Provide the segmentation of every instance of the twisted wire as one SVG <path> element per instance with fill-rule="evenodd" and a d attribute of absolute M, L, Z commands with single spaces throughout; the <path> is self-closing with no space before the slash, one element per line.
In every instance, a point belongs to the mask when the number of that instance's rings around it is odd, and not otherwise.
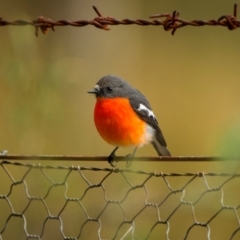
<path fill-rule="evenodd" d="M 97 8 L 98 7 L 93 6 L 94 10 L 98 16 L 91 20 L 79 20 L 75 21 L 63 20 L 54 21 L 50 18 L 40 16 L 35 20 L 30 21 L 26 20 L 17 20 L 11 21 L 0 18 L 0 26 L 25 26 L 30 25 L 35 27 L 35 35 L 38 36 L 39 28 L 43 34 L 46 34 L 49 29 L 55 31 L 55 27 L 66 26 L 78 27 L 82 27 L 90 25 L 103 30 L 110 30 L 110 25 L 114 26 L 119 25 L 128 25 L 151 26 L 162 26 L 165 31 L 170 31 L 173 36 L 177 29 L 188 26 L 196 27 L 205 26 L 219 26 L 226 27 L 230 30 L 234 30 L 240 27 L 240 22 L 237 18 L 237 4 L 234 4 L 233 10 L 233 14 L 229 14 L 223 15 L 216 19 L 204 20 L 185 20 L 180 18 L 180 13 L 177 11 L 173 11 L 173 13 L 169 13 L 155 14 L 150 16 L 151 20 L 143 19 L 138 19 L 134 20 L 129 18 L 119 20 L 113 17 L 104 17 Z M 162 18 L 164 20 L 158 20 Z"/>
<path fill-rule="evenodd" d="M 240 230 L 240 219 L 239 215 L 240 203 L 229 205 L 225 204 L 226 198 L 226 188 L 234 180 L 240 184 L 239 180 L 240 174 L 236 173 L 193 172 L 181 173 L 171 173 L 138 171 L 136 170 L 116 168 L 100 168 L 77 166 L 57 166 L 37 164 L 31 163 L 13 162 L 6 160 L 1 160 L 0 163 L 0 182 L 4 183 L 3 179 L 8 179 L 9 187 L 5 193 L 0 193 L 0 207 L 3 202 L 8 205 L 10 214 L 4 219 L 0 218 L 1 222 L 4 220 L 4 224 L 0 226 L 0 239 L 4 239 L 4 235 L 10 224 L 11 219 L 18 218 L 22 219 L 23 230 L 27 239 L 42 239 L 47 231 L 47 223 L 52 220 L 59 222 L 61 236 L 65 239 L 84 239 L 84 230 L 89 223 L 93 222 L 97 224 L 97 233 L 98 239 L 106 239 L 104 230 L 107 226 L 102 219 L 110 206 L 114 206 L 122 213 L 118 216 L 120 220 L 113 234 L 109 239 L 119 239 L 128 236 L 132 239 L 136 239 L 136 232 L 140 227 L 138 221 L 142 214 L 146 212 L 150 209 L 154 209 L 157 218 L 150 226 L 142 239 L 149 239 L 152 235 L 156 228 L 160 225 L 166 226 L 165 234 L 166 239 L 170 239 L 171 230 L 173 226 L 171 222 L 175 215 L 180 211 L 183 206 L 187 206 L 193 217 L 192 223 L 187 228 L 183 239 L 187 239 L 189 235 L 195 227 L 202 227 L 207 229 L 205 239 L 211 239 L 211 223 L 224 211 L 232 212 L 235 216 L 237 225 L 229 236 L 231 240 Z M 198 215 L 195 208 L 201 203 L 206 196 L 211 196 L 212 192 L 220 195 L 219 201 L 220 207 L 214 211 L 205 221 L 198 220 Z M 70 203 L 75 203 L 76 210 L 80 211 L 82 222 L 76 235 L 71 237 L 66 233 L 65 226 L 67 223 L 63 215 L 68 215 L 68 207 Z M 44 209 L 46 215 L 41 224 L 41 232 L 30 232 L 28 225 L 30 220 L 26 214 L 32 209 L 30 205 L 36 202 L 41 203 Z M 43 194 L 33 195 L 31 192 L 30 186 L 35 176 L 36 171 L 40 173 L 41 177 L 46 180 L 48 186 Z M 115 176 L 119 176 L 125 187 L 122 196 L 117 198 L 109 197 L 109 188 L 107 183 L 113 181 Z M 57 213 L 53 213 L 49 204 L 49 200 L 52 196 L 52 192 L 60 188 L 64 188 L 63 195 L 64 203 L 59 209 Z M 155 201 L 151 200 L 152 191 L 149 187 L 152 180 L 161 180 L 168 190 L 162 197 Z M 135 201 L 129 202 L 130 196 L 140 190 L 143 191 L 143 204 L 131 217 L 126 209 L 126 203 L 130 208 L 137 204 Z M 99 211 L 92 215 L 88 208 L 84 203 L 91 191 L 96 191 L 98 188 L 102 193 L 102 197 L 98 196 L 91 204 L 96 205 L 100 204 Z M 23 186 L 22 194 L 27 198 L 25 205 L 21 211 L 16 210 L 16 203 L 12 200 L 16 186 Z M 199 179 L 205 187 L 203 191 L 198 194 L 194 200 L 189 200 L 187 196 L 190 188 Z M 85 185 L 80 194 L 75 193 L 75 197 L 69 195 L 70 180 L 76 173 L 77 179 L 76 184 Z M 170 208 L 169 213 L 165 216 L 161 216 L 166 204 L 170 204 L 174 195 L 178 196 L 177 203 Z M 94 172 L 103 173 L 97 183 L 93 183 L 86 174 L 89 172 Z M 187 178 L 181 186 L 177 187 L 172 186 L 171 178 Z M 62 181 L 57 181 L 52 177 L 51 172 L 56 170 L 62 177 Z M 14 171 L 12 167 L 24 170 L 21 176 L 15 179 L 14 175 Z M 211 187 L 210 180 L 217 177 L 221 177 L 217 186 Z M 155 190 L 160 197 L 163 190 L 159 189 L 155 186 Z M 137 179 L 139 183 L 134 183 L 132 179 Z M 113 213 L 111 219 L 117 216 Z M 52 200 L 58 202 L 58 198 Z M 126 226 L 128 226 L 127 230 L 124 230 Z M 103 201 L 102 206 L 99 202 Z"/>

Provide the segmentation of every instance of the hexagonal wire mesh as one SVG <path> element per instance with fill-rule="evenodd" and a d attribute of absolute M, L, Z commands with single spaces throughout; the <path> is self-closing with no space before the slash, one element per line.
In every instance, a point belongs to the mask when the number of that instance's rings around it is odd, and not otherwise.
<path fill-rule="evenodd" d="M 60 166 L 47 166 L 1 160 L 0 165 L 0 222 L 0 239 L 110 239 L 220 239 L 239 239 L 240 235 L 239 204 L 240 191 L 235 191 L 240 187 L 239 174 L 191 173 L 180 174 L 176 173 L 171 173 L 135 171 L 128 169 L 90 168 L 75 166 L 68 167 Z"/>

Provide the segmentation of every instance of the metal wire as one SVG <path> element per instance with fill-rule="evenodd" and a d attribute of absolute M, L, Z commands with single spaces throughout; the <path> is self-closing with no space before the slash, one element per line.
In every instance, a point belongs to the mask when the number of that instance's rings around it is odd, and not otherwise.
<path fill-rule="evenodd" d="M 227 239 L 236 239 L 240 232 L 240 203 L 238 196 L 240 181 L 240 173 L 224 173 L 202 172 L 172 173 L 137 171 L 129 169 L 111 168 L 102 168 L 78 166 L 57 166 L 27 163 L 22 163 L 21 160 L 72 161 L 107 161 L 107 156 L 64 156 L 34 155 L 6 155 L 4 151 L 0 156 L 0 240 L 11 239 L 8 232 L 17 232 L 21 228 L 25 239 L 46 239 L 46 234 L 52 231 L 53 237 L 47 239 L 56 239 L 57 231 L 47 229 L 50 220 L 58 222 L 59 239 L 89 239 L 84 230 L 92 223 L 97 223 L 96 233 L 97 239 L 147 239 L 154 238 L 154 233 L 160 226 L 164 226 L 165 239 L 169 240 L 175 230 L 173 221 L 184 206 L 187 210 L 177 224 L 180 225 L 187 217 L 187 213 L 192 216 L 192 221 L 186 225 L 181 236 L 179 232 L 179 239 L 189 239 L 196 226 L 206 229 L 205 235 L 197 235 L 193 239 L 211 239 L 214 234 L 212 225 L 226 211 L 234 215 L 234 223 Z M 54 21 L 39 15 L 37 20 L 30 21 L 22 20 L 9 21 L 0 18 L 0 26 L 23 26 L 30 25 L 35 27 L 35 33 L 38 37 L 39 28 L 44 34 L 50 29 L 54 30 L 55 26 L 69 26 L 80 27 L 91 25 L 104 30 L 110 30 L 109 25 L 163 26 L 164 31 L 171 31 L 173 36 L 177 29 L 187 26 L 220 26 L 227 27 L 230 31 L 240 27 L 240 22 L 237 18 L 237 6 L 235 3 L 233 15 L 224 15 L 218 18 L 206 21 L 200 20 L 187 21 L 179 18 L 179 12 L 175 11 L 171 14 L 160 14 L 152 15 L 150 20 L 139 19 L 135 20 L 127 19 L 120 20 L 110 17 L 104 17 L 97 8 L 93 7 L 98 16 L 92 20 L 69 21 L 65 20 Z M 231 160 L 226 158 L 203 156 L 205 157 L 181 157 L 137 157 L 131 160 L 136 161 L 166 161 L 171 162 L 178 161 L 216 161 Z M 204 205 L 201 211 L 207 214 L 203 219 L 197 211 L 198 207 L 207 196 L 211 198 L 213 192 L 218 194 L 218 203 L 216 207 L 214 201 Z M 141 222 L 142 215 L 149 211 L 155 216 L 150 223 L 148 217 Z M 234 193 L 232 203 L 227 205 L 229 192 Z M 100 178 L 97 182 L 90 177 L 89 172 Z M 32 208 L 33 204 L 42 205 L 42 210 Z M 69 222 L 75 227 L 75 231 L 69 231 Z M 171 179 L 177 179 L 179 186 L 172 184 Z M 21 219 L 20 223 L 12 225 L 12 220 Z M 68 209 L 70 204 L 74 204 L 74 213 Z M 198 190 L 198 186 L 198 180 L 205 186 Z M 125 157 L 117 157 L 116 161 L 125 161 Z M 115 211 L 109 213 L 110 206 L 114 206 Z M 61 180 L 56 180 L 55 175 L 61 175 Z M 89 203 L 92 190 L 95 194 Z M 44 218 L 39 216 L 40 211 L 44 212 Z M 225 228 L 218 228 L 220 233 L 226 230 Z M 17 173 L 22 171 L 21 177 L 16 177 Z M 110 195 L 111 191 L 122 193 Z M 59 207 L 53 212 L 53 205 Z M 152 185 L 151 181 L 155 181 L 159 184 Z M 72 195 L 70 189 L 75 185 Z M 229 225 L 226 217 L 225 226 Z M 217 182 L 213 187 L 212 180 Z M 155 18 L 163 18 L 162 22 Z M 230 185 L 235 181 L 234 188 Z M 60 193 L 59 188 L 65 188 Z M 191 192 L 195 198 L 190 198 Z M 37 231 L 33 225 L 38 225 Z M 133 211 L 136 204 L 138 209 Z M 95 231 L 90 226 L 91 232 Z M 20 201 L 23 206 L 19 207 Z M 59 204 L 61 198 L 63 203 Z M 15 163 L 8 160 L 15 160 Z M 74 190 L 79 187 L 79 191 Z M 34 214 L 32 218 L 29 214 Z M 76 215 L 79 221 L 75 219 Z"/>
<path fill-rule="evenodd" d="M 227 205 L 228 194 L 234 180 L 236 190 L 240 185 L 240 174 L 202 172 L 190 173 L 170 173 L 137 171 L 129 169 L 111 168 L 93 168 L 78 166 L 55 166 L 29 163 L 13 162 L 4 159 L 0 163 L 0 183 L 9 186 L 4 190 L 0 190 L 0 239 L 11 239 L 6 237 L 6 231 L 15 231 L 19 228 L 23 229 L 25 239 L 46 239 L 45 235 L 49 230 L 46 225 L 53 220 L 58 222 L 61 239 L 90 239 L 84 229 L 91 223 L 97 224 L 96 233 L 97 239 L 156 239 L 154 233 L 160 226 L 165 226 L 164 231 L 165 239 L 169 239 L 174 229 L 173 219 L 185 208 L 184 219 L 187 219 L 187 212 L 192 220 L 185 227 L 184 233 L 177 239 L 187 239 L 196 227 L 201 227 L 206 229 L 205 235 L 194 237 L 194 239 L 210 239 L 214 233 L 211 226 L 221 216 L 223 212 L 227 211 L 235 216 L 235 223 L 227 239 L 234 239 L 240 231 L 240 219 L 239 215 L 240 201 Z M 35 231 L 29 226 L 40 217 L 29 218 L 29 212 L 38 210 L 31 207 L 35 203 L 41 204 L 44 217 L 38 224 L 39 231 Z M 196 211 L 207 196 L 211 197 L 213 193 L 218 193 L 218 205 L 214 202 L 205 204 L 202 210 L 208 216 L 203 220 Z M 150 223 L 148 218 L 141 222 L 142 214 L 146 214 L 149 210 L 154 217 Z M 9 230 L 12 220 L 22 218 L 21 224 Z M 69 211 L 69 204 L 74 204 L 74 214 L 78 215 L 79 222 L 73 217 L 73 213 Z M 21 210 L 16 210 L 23 196 L 27 199 Z M 67 227 L 69 222 L 78 229 L 69 233 Z M 93 175 L 100 176 L 98 180 L 92 180 L 88 173 L 98 172 Z M 75 187 L 80 186 L 79 191 L 74 191 L 71 196 L 69 189 L 73 188 L 72 183 Z M 22 186 L 21 190 L 18 194 L 18 200 L 14 199 L 16 188 Z M 56 195 L 52 193 L 62 187 L 64 191 Z M 8 207 L 8 214 L 3 214 L 3 205 Z M 55 205 L 59 205 L 58 210 L 54 212 L 51 202 Z M 177 187 L 172 184 L 172 178 L 179 182 Z M 198 181 L 203 185 L 199 192 L 197 187 Z M 189 197 L 190 191 L 195 191 L 194 198 Z M 56 180 L 53 170 L 57 176 L 61 176 L 61 180 Z M 111 206 L 118 210 L 109 213 Z M 152 181 L 158 182 L 154 185 L 154 191 L 152 191 Z M 54 239 L 57 239 L 56 234 L 51 228 Z M 22 172 L 21 176 L 16 177 L 16 172 Z M 142 237 L 137 233 L 143 228 Z M 184 222 L 182 216 L 177 224 Z M 111 194 L 112 190 L 122 194 Z M 137 210 L 132 211 L 136 205 L 139 205 Z M 34 188 L 37 194 L 31 193 Z M 227 230 L 219 228 L 219 232 Z M 216 179 L 218 184 L 211 182 Z M 108 212 L 107 223 L 105 217 Z M 45 190 L 40 193 L 41 187 Z M 235 194 L 237 199 L 238 189 Z M 137 196 L 131 199 L 131 195 Z M 62 198 L 63 203 L 59 204 Z M 91 191 L 95 193 L 91 196 Z M 114 219 L 118 219 L 117 224 Z M 91 232 L 95 231 L 91 228 Z"/>
<path fill-rule="evenodd" d="M 0 26 L 7 26 L 11 25 L 16 26 L 22 26 L 31 25 L 35 27 L 35 33 L 37 37 L 38 35 L 39 27 L 44 35 L 49 29 L 55 30 L 54 27 L 66 26 L 81 27 L 91 25 L 104 30 L 110 30 L 109 25 L 133 25 L 133 24 L 141 26 L 163 26 L 164 31 L 171 31 L 173 36 L 177 29 L 188 26 L 198 27 L 201 26 L 218 26 L 227 27 L 230 31 L 240 27 L 240 22 L 237 18 L 237 4 L 234 4 L 233 15 L 229 14 L 221 16 L 217 19 L 205 20 L 193 20 L 189 21 L 185 20 L 179 18 L 180 14 L 178 11 L 173 11 L 172 15 L 171 13 L 156 14 L 149 17 L 154 20 L 139 19 L 134 20 L 127 18 L 122 20 L 118 20 L 113 17 L 104 17 L 97 8 L 98 7 L 92 6 L 98 16 L 92 20 L 81 20 L 75 21 L 63 20 L 53 21 L 52 19 L 41 16 L 38 17 L 37 20 L 30 21 L 26 20 L 19 20 L 11 21 L 0 18 Z M 161 21 L 155 18 L 165 18 Z"/>
<path fill-rule="evenodd" d="M 108 161 L 108 157 L 106 156 L 81 156 L 59 155 L 0 155 L 0 161 L 1 159 L 12 160 L 42 160 L 63 161 L 70 161 L 68 160 L 75 161 Z M 148 156 L 146 157 L 135 157 L 131 158 L 131 161 L 144 161 L 155 162 L 153 161 L 162 162 L 166 162 L 164 161 L 171 162 L 179 162 L 181 161 L 186 162 L 191 161 L 189 162 L 195 161 L 208 162 L 215 161 L 219 161 L 240 160 L 237 158 L 229 158 L 214 156 L 170 156 L 172 157 L 164 156 L 160 156 L 152 157 Z M 126 161 L 126 157 L 122 156 L 117 156 L 114 160 L 118 161 L 116 162 Z"/>

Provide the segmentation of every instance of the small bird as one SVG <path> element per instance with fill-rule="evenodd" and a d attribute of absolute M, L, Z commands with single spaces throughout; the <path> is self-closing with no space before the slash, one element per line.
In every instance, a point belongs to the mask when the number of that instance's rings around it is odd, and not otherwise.
<path fill-rule="evenodd" d="M 114 150 L 111 153 L 108 158 L 108 161 L 112 167 L 116 166 L 114 161 L 115 153 L 119 147 L 127 147 L 134 146 L 135 148 L 132 154 L 127 155 L 128 158 L 133 157 L 137 149 L 148 143 L 152 143 L 159 156 L 171 156 L 170 152 L 168 151 L 166 142 L 160 129 L 156 118 L 147 99 L 141 92 L 134 88 L 124 80 L 119 77 L 112 75 L 106 75 L 98 81 L 93 89 L 87 92 L 96 95 L 96 102 L 94 112 L 94 120 L 96 128 L 103 139 L 108 143 L 115 146 Z"/>

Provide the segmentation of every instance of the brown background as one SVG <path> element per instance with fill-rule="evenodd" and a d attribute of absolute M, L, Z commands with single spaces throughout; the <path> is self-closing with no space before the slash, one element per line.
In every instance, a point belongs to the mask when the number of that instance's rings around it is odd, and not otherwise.
<path fill-rule="evenodd" d="M 240 72 L 239 61 L 240 47 L 239 43 L 240 35 L 239 30 L 231 31 L 222 27 L 186 27 L 178 30 L 174 36 L 159 27 L 150 26 L 146 27 L 133 26 L 111 26 L 111 31 L 103 31 L 91 26 L 80 28 L 70 27 L 56 27 L 54 32 L 50 31 L 45 35 L 40 34 L 37 39 L 34 34 L 35 29 L 31 26 L 19 27 L 9 26 L 0 28 L 0 128 L 0 149 L 7 149 L 10 154 L 48 154 L 71 155 L 108 155 L 113 148 L 102 140 L 95 129 L 93 118 L 94 98 L 86 93 L 103 76 L 111 73 L 122 77 L 144 93 L 148 98 L 157 117 L 172 154 L 178 156 L 198 156 L 217 155 L 240 156 L 240 115 L 239 105 L 240 101 Z M 0 16 L 7 20 L 15 20 L 19 19 L 34 20 L 41 14 L 54 20 L 66 19 L 71 20 L 93 19 L 96 15 L 92 8 L 94 4 L 104 16 L 112 16 L 118 19 L 146 19 L 151 15 L 157 13 L 170 13 L 174 10 L 180 11 L 180 17 L 187 20 L 200 19 L 208 20 L 232 13 L 234 1 L 189 1 L 185 0 L 161 1 L 85 1 L 81 0 L 61 1 L 28 1 L 1 0 L 0 5 Z M 240 169 L 237 160 L 221 163 L 134 163 L 131 169 L 138 170 L 164 172 L 235 172 Z M 48 162 L 48 164 L 67 165 L 80 165 L 92 167 L 109 167 L 107 162 Z M 151 145 L 137 151 L 137 156 L 157 155 Z M 123 155 L 129 153 L 133 149 L 120 149 L 118 154 Z M 118 167 L 125 167 L 124 163 L 120 163 Z M 13 173 L 19 169 L 12 169 Z"/>

